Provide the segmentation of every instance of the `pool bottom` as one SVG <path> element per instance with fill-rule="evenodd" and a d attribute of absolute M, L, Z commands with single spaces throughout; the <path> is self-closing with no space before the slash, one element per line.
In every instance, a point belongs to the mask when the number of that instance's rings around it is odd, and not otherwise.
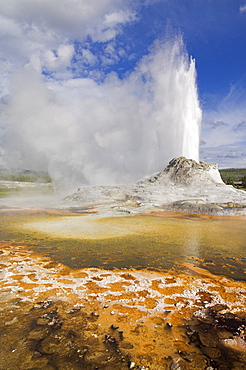
<path fill-rule="evenodd" d="M 155 369 L 243 369 L 246 363 L 245 320 L 245 298 L 246 286 L 244 282 L 240 282 L 213 274 L 204 269 L 200 269 L 189 263 L 183 265 L 183 272 L 173 269 L 167 272 L 158 272 L 142 270 L 119 270 L 85 269 L 75 270 L 31 250 L 27 246 L 16 243 L 2 242 L 0 258 L 1 268 L 1 279 L 0 288 L 1 296 L 0 329 L 2 334 L 0 340 L 1 370 L 24 369 L 62 369 Z"/>
<path fill-rule="evenodd" d="M 24 211 L 18 212 L 6 212 L 0 213 L 0 232 L 3 240 L 11 240 L 28 245 L 38 253 L 46 255 L 73 269 L 79 269 L 93 267 L 111 270 L 115 268 L 145 270 L 149 268 L 162 271 L 171 269 L 184 263 L 189 262 L 205 268 L 214 274 L 223 275 L 234 280 L 246 281 L 245 268 L 245 243 L 246 237 L 245 218 L 233 218 L 172 214 L 163 212 L 156 215 L 143 215 L 123 217 L 105 217 L 100 214 L 78 215 L 58 212 L 48 213 L 44 210 L 38 210 Z"/>

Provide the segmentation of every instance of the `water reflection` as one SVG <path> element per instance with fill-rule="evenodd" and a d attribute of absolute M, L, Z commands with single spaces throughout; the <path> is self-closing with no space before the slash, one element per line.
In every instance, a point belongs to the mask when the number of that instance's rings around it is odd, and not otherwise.
<path fill-rule="evenodd" d="M 186 216 L 181 219 L 180 215 L 169 217 L 142 216 L 101 218 L 92 216 L 48 214 L 28 214 L 6 213 L 0 215 L 1 221 L 1 234 L 3 239 L 13 239 L 31 245 L 33 249 L 52 257 L 53 259 L 61 262 L 72 268 L 79 268 L 94 267 L 111 269 L 118 268 L 156 269 L 167 270 L 175 266 L 191 262 L 212 272 L 245 281 L 246 220 L 237 218 L 207 218 L 202 216 L 192 217 Z"/>
<path fill-rule="evenodd" d="M 183 247 L 184 261 L 185 263 L 185 256 L 192 256 L 194 260 L 198 260 L 204 257 L 200 256 L 200 251 L 202 243 L 201 234 L 200 230 L 197 226 L 196 223 L 192 223 L 189 228 L 185 228 L 184 231 L 184 242 Z M 190 262 L 190 257 L 186 258 L 187 262 Z"/>
<path fill-rule="evenodd" d="M 168 217 L 142 216 L 110 218 L 89 217 L 55 213 L 48 213 L 44 210 L 37 211 L 0 213 L 1 250 L 0 255 L 1 274 L 0 287 L 1 306 L 0 315 L 1 344 L 0 349 L 1 364 L 5 370 L 20 369 L 89 369 L 122 370 L 131 368 L 160 370 L 167 369 L 242 369 L 246 363 L 245 302 L 245 282 L 236 280 L 245 280 L 246 261 L 245 254 L 245 244 L 246 236 L 245 219 L 210 218 L 201 216 L 172 215 Z"/>

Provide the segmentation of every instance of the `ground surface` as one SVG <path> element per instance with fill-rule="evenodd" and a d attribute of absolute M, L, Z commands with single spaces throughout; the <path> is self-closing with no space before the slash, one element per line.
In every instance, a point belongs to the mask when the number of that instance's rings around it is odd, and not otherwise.
<path fill-rule="evenodd" d="M 127 268 L 122 265 L 122 269 L 86 268 L 72 267 L 74 263 L 63 263 L 45 253 L 37 252 L 40 243 L 45 246 L 48 234 L 59 236 L 54 247 L 59 251 L 59 243 L 68 248 L 70 238 L 87 238 L 87 243 L 94 239 L 99 241 L 99 245 L 106 235 L 108 239 L 137 233 L 133 225 L 122 231 L 116 223 L 105 226 L 104 219 L 119 220 L 125 215 L 132 216 L 143 213 L 158 217 L 167 217 L 165 211 L 173 211 L 212 215 L 242 216 L 239 221 L 244 223 L 246 212 L 246 193 L 224 184 L 218 176 L 216 168 L 188 162 L 188 170 L 182 159 L 177 163 L 182 174 L 182 182 L 173 168 L 131 185 L 82 188 L 66 198 L 51 193 L 41 197 L 29 192 L 0 198 L 1 216 L 9 230 L 9 234 L 2 229 L 6 239 L 2 238 L 0 256 L 0 332 L 0 370 L 66 370 L 89 369 L 122 370 L 127 369 L 148 370 L 243 370 L 246 366 L 246 308 L 245 304 L 246 286 L 243 279 L 236 280 L 222 274 L 209 272 L 207 267 L 216 264 L 209 258 L 202 258 L 199 238 L 195 222 L 184 246 L 184 254 L 189 247 L 195 248 L 186 261 L 177 262 L 177 266 L 169 269 L 154 268 L 146 269 Z M 240 268 L 242 275 L 245 264 L 244 245 L 240 246 L 236 256 L 229 242 L 222 243 L 221 260 L 225 261 L 229 271 L 236 276 L 235 269 Z M 52 215 L 56 220 L 45 224 L 37 220 L 28 224 L 26 215 Z M 148 229 L 146 220 L 146 229 L 141 233 L 152 236 L 159 231 Z M 115 247 L 107 258 L 107 262 L 119 253 Z M 215 237 L 209 233 L 210 242 L 204 242 L 210 247 Z M 232 241 L 238 249 L 239 240 L 236 236 Z M 185 224 L 178 237 L 186 232 Z M 229 253 L 228 258 L 223 260 L 223 253 Z M 88 220 L 80 222 L 85 214 Z M 23 240 L 16 235 L 21 231 Z M 168 253 L 160 257 L 167 260 Z M 175 241 L 169 247 L 174 249 Z"/>
<path fill-rule="evenodd" d="M 1 282 L 0 286 L 1 298 L 0 325 L 1 329 L 0 370 L 25 369 L 89 369 L 148 369 L 152 370 L 175 369 L 213 369 L 230 370 L 243 369 L 246 363 L 245 320 L 245 284 L 216 276 L 205 270 L 196 268 L 191 264 L 185 264 L 183 273 L 173 271 L 168 273 L 145 271 L 109 271 L 97 269 L 73 270 L 46 257 L 36 254 L 23 245 L 6 242 L 1 244 Z"/>

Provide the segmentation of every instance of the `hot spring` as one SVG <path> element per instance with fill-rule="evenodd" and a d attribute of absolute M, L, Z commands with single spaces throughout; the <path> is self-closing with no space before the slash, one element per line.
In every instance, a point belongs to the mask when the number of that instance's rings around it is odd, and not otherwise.
<path fill-rule="evenodd" d="M 236 218 L 163 212 L 130 216 L 106 217 L 95 208 L 79 204 L 82 214 L 76 214 L 71 208 L 53 207 L 46 201 L 46 208 L 36 208 L 34 203 L 22 207 L 13 200 L 1 209 L 0 294 L 1 300 L 0 319 L 1 341 L 0 345 L 1 369 L 7 370 L 18 369 L 72 370 L 87 369 L 123 370 L 212 369 L 242 369 L 246 363 L 245 320 L 245 243 L 246 237 L 245 218 Z M 131 74 L 123 80 L 112 74 L 100 83 L 87 79 L 75 79 L 60 87 L 59 97 L 34 77 L 30 85 L 26 75 L 20 76 L 20 88 L 13 92 L 12 101 L 4 108 L 8 125 L 4 152 L 9 159 L 23 168 L 35 168 L 41 163 L 56 182 L 70 187 L 99 184 L 130 183 L 154 172 L 161 171 L 171 158 L 181 156 L 199 160 L 199 138 L 201 114 L 197 92 L 195 62 L 187 54 L 181 36 L 156 43 Z M 29 97 L 39 92 L 34 111 L 29 109 Z M 28 101 L 27 106 L 18 103 Z"/>
<path fill-rule="evenodd" d="M 215 365 L 222 369 L 235 368 L 234 363 L 242 367 L 246 364 L 245 349 L 245 242 L 246 238 L 245 219 L 165 213 L 162 218 L 148 215 L 107 218 L 101 218 L 95 214 L 79 215 L 66 212 L 39 210 L 19 211 L 9 210 L 1 213 L 1 252 L 0 256 L 1 272 L 0 292 L 1 296 L 0 325 L 2 334 L 0 352 L 2 365 L 5 370 L 35 368 L 50 369 L 126 369 L 133 368 L 162 370 L 178 364 L 185 369 L 206 369 Z"/>

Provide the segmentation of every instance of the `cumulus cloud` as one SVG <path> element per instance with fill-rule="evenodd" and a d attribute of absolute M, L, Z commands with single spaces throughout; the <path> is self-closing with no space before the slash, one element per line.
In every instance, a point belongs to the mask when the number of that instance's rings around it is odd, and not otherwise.
<path fill-rule="evenodd" d="M 70 61 L 73 55 L 74 51 L 74 47 L 71 45 L 62 45 L 58 47 L 57 52 L 56 52 L 49 50 L 45 53 L 44 57 L 46 62 L 46 66 L 48 69 L 55 70 L 66 67 Z"/>
<path fill-rule="evenodd" d="M 114 30 L 121 24 L 131 21 L 134 17 L 134 13 L 129 8 L 125 8 L 122 0 L 102 0 L 95 2 L 88 0 L 26 0 L 0 0 L 0 4 L 1 14 L 8 18 L 13 20 L 19 24 L 28 25 L 33 23 L 42 28 L 55 30 L 64 36 L 80 38 L 85 36 L 89 33 L 88 29 L 93 30 L 97 24 L 103 25 L 92 35 L 96 40 L 96 33 L 98 37 L 105 37 L 105 33 L 109 30 L 115 35 Z M 111 38 L 114 36 L 109 33 L 107 37 Z"/>
<path fill-rule="evenodd" d="M 122 31 L 122 26 L 123 24 L 132 22 L 136 20 L 136 15 L 130 11 L 117 11 L 119 12 L 114 12 L 105 15 L 103 21 L 100 23 L 95 23 L 95 22 L 89 27 L 88 31 L 89 33 L 92 37 L 93 41 L 105 42 L 115 38 L 117 34 L 121 33 Z"/>
<path fill-rule="evenodd" d="M 68 64 L 68 58 L 72 57 L 70 53 L 72 49 L 71 41 L 76 40 L 83 41 L 89 36 L 96 42 L 107 42 L 114 38 L 121 32 L 124 25 L 135 20 L 136 14 L 133 6 L 128 6 L 129 1 L 117 0 L 102 0 L 99 2 L 92 2 L 89 0 L 35 0 L 35 2 L 31 0 L 0 0 L 0 24 L 1 36 L 0 43 L 1 57 L 2 61 L 7 58 L 11 65 L 5 66 L 4 71 L 10 72 L 17 67 L 21 67 L 26 63 L 31 63 L 35 69 L 39 69 L 52 67 Z"/>

